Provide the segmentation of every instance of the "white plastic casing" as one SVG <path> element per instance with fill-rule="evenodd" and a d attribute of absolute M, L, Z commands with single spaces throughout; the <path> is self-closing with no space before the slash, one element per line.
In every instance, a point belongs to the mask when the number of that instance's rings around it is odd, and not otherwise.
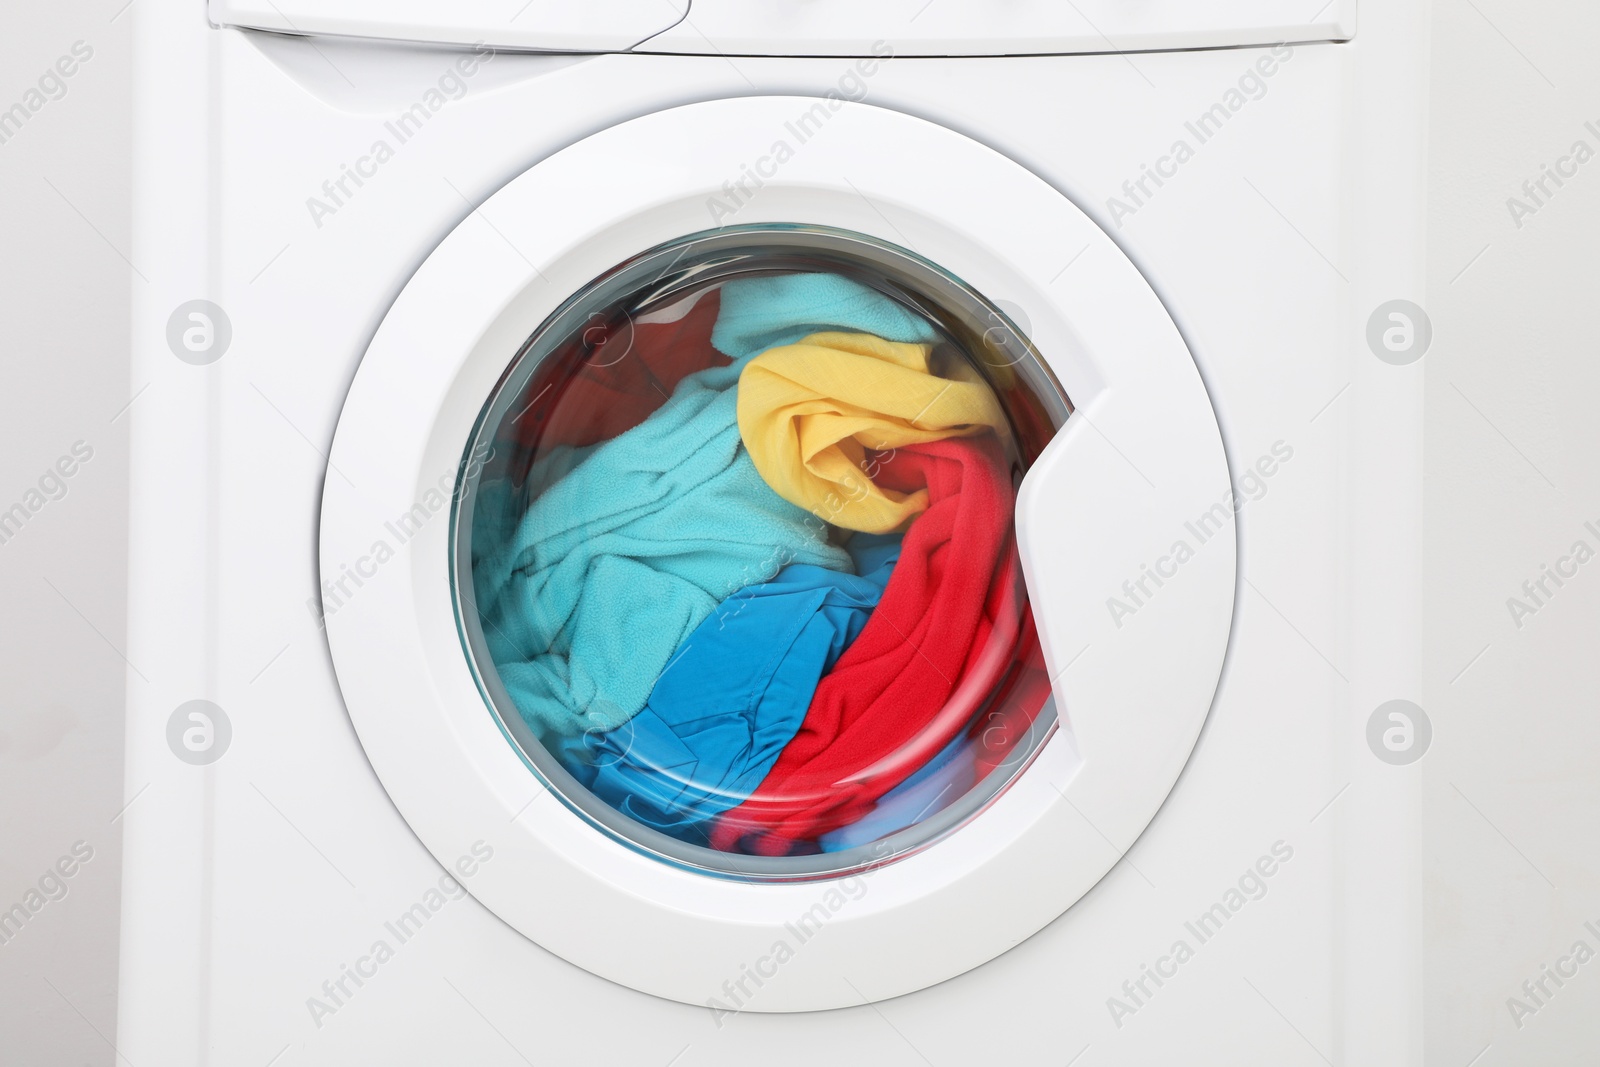
<path fill-rule="evenodd" d="M 1334 0 L 1312 14 L 1313 5 L 1285 0 L 1218 0 L 1201 4 L 1188 0 L 1076 0 L 879 0 L 793 0 L 771 3 L 742 0 L 693 0 L 687 18 L 637 47 L 637 51 L 739 55 L 868 55 L 891 50 L 896 55 L 1009 55 L 1141 51 L 1348 39 L 1354 34 L 1355 0 Z"/>
<path fill-rule="evenodd" d="M 1016 783 L 972 822 L 926 850 L 873 870 L 868 893 L 766 986 L 756 1011 L 816 1010 L 898 995 L 947 979 L 995 956 L 1055 918 L 1098 881 L 1116 860 L 1098 835 L 1135 839 L 1172 789 L 1211 706 L 1231 628 L 1236 554 L 1228 468 L 1215 415 L 1188 348 L 1158 297 L 1109 237 L 1065 197 L 1010 159 L 947 129 L 900 113 L 848 102 L 737 212 L 740 224 L 809 221 L 913 248 L 988 296 L 1024 309 L 1033 342 L 1078 406 L 1021 485 L 1017 524 L 1028 586 L 1065 723 Z M 426 523 L 352 600 L 329 600 L 326 629 L 346 703 L 374 770 L 419 837 L 445 865 L 477 839 L 499 833 L 498 859 L 472 882 L 471 893 L 519 931 L 590 971 L 647 992 L 697 1005 L 719 995 L 725 977 L 767 950 L 830 889 L 826 884 L 750 884 L 707 877 L 638 854 L 602 835 L 540 787 L 485 707 L 463 651 L 452 606 L 448 522 Z M 453 231 L 423 263 L 380 325 L 353 383 L 334 439 L 322 505 L 321 574 L 338 577 L 368 555 L 387 518 L 407 512 L 455 473 L 478 415 L 511 358 L 549 313 L 590 280 L 651 247 L 706 228 L 706 206 L 731 174 L 770 151 L 773 130 L 823 104 L 799 97 L 757 97 L 700 103 L 640 117 L 584 139 L 527 170 Z M 1141 579 L 1148 564 L 1163 570 L 1167 582 L 1129 621 L 1106 609 L 1107 576 Z M 1084 253 L 1086 268 L 1051 288 L 1060 246 L 1035 240 L 1041 228 Z M 1194 521 L 1210 533 L 1191 560 L 1158 562 Z M 971 923 L 984 901 L 1006 897 L 1011 905 L 995 922 Z M 942 164 L 909 172 L 893 163 L 907 154 Z M 571 915 L 605 914 L 603 936 Z M 608 166 L 615 159 L 653 159 L 654 168 Z"/>
<path fill-rule="evenodd" d="M 1015 863 L 1006 893 L 974 900 L 948 922 L 924 921 L 911 966 L 949 940 L 1019 939 L 989 964 L 895 1002 L 795 1018 L 757 1014 L 779 991 L 770 982 L 737 1020 L 600 979 L 539 946 L 469 894 L 451 903 L 333 1018 L 310 1015 L 307 999 L 361 958 L 446 870 L 374 769 L 307 603 L 320 579 L 315 542 L 330 447 L 353 375 L 401 291 L 452 231 L 484 230 L 511 271 L 528 267 L 490 228 L 513 234 L 494 192 L 563 148 L 644 113 L 711 98 L 836 92 L 852 62 L 627 54 L 587 58 L 500 54 L 404 145 L 386 127 L 464 60 L 461 51 L 209 29 L 200 5 L 139 3 L 128 11 L 138 34 L 135 155 L 134 308 L 133 480 L 128 748 L 118 1049 L 137 1064 L 522 1062 L 647 1063 L 918 1062 L 908 1042 L 940 1062 L 1064 1063 L 1092 1044 L 1079 1063 L 1319 1062 L 1318 1055 L 1379 1067 L 1421 1064 L 1414 775 L 1374 760 L 1361 732 L 1376 702 L 1410 693 L 1421 369 L 1374 362 L 1361 334 L 1373 305 L 1399 295 L 1418 300 L 1417 159 L 1426 69 L 1425 11 L 1408 4 L 1367 6 L 1354 44 L 1293 46 L 1268 85 L 1132 216 L 1111 213 L 1116 198 L 1267 56 L 1265 49 L 888 62 L 870 78 L 870 104 L 923 117 L 1012 158 L 1083 209 L 1136 265 L 1178 325 L 1204 376 L 1240 487 L 1280 440 L 1294 455 L 1239 511 L 1240 573 L 1228 660 L 1200 741 L 1163 808 L 1137 839 L 1057 805 L 1041 820 L 1076 848 L 1121 861 L 1059 919 L 1024 941 L 1022 908 L 1040 908 L 1039 866 Z M 1135 1018 L 1114 1019 L 1106 1005 L 1280 838 L 1295 857 Z M 1035 308 L 1056 304 L 1081 333 L 1102 245 L 1037 224 L 1018 268 L 1045 300 L 981 284 L 1047 327 Z M 164 732 L 175 707 L 196 697 L 218 701 L 233 721 L 233 746 L 203 768 L 175 759 Z M 199 297 L 218 302 L 233 321 L 232 348 L 206 367 L 175 359 L 164 333 L 174 307 Z M 804 952 L 914 918 L 876 878 Z M 399 152 L 329 217 L 307 210 L 383 139 Z M 891 182 L 867 163 L 847 174 L 920 246 Z M 605 909 L 625 888 L 588 900 L 570 937 L 617 938 Z M 1163 481 L 1072 379 L 1073 400 L 1159 487 Z M 1046 751 L 1018 788 L 1074 791 Z M 1111 641 L 1096 641 L 1060 678 L 1070 701 Z M 613 187 L 587 173 L 559 201 L 585 210 Z M 999 847 L 979 821 L 930 854 Z M 520 854 L 508 811 L 483 874 Z M 1113 637 L 1143 634 L 1176 585 L 1171 583 Z M 965 273 L 971 258 L 933 240 L 929 255 Z M 1132 571 L 1090 584 L 1100 611 Z M 854 227 L 900 240 L 863 204 Z M 976 213 L 949 219 L 943 237 L 981 223 Z M 1130 678 L 1167 669 L 1159 659 L 1137 662 Z M 652 932 L 634 951 L 668 952 Z M 759 199 L 732 222 L 760 222 Z M 889 994 L 856 981 L 864 1001 Z"/>
<path fill-rule="evenodd" d="M 583 3 L 527 0 L 209 0 L 210 17 L 216 24 L 312 35 L 335 35 L 535 50 L 597 52 L 632 50 L 679 54 L 746 55 L 1003 55 L 1163 50 L 1348 39 L 1354 34 L 1355 0 L 1332 0 L 1314 14 L 1292 0 L 1223 0 L 1202 4 L 1178 0 L 1078 0 L 874 0 L 589 0 Z"/>
<path fill-rule="evenodd" d="M 209 15 L 215 24 L 309 35 L 330 35 L 535 50 L 597 52 L 623 51 L 683 18 L 691 0 L 584 0 L 580 3 L 557 0 L 275 0 L 209 0 Z"/>

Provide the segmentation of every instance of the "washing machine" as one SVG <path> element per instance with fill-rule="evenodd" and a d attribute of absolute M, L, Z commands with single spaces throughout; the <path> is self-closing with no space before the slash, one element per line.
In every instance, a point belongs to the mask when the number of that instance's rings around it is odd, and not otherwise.
<path fill-rule="evenodd" d="M 1413 692 L 1420 370 L 1368 347 L 1369 319 L 1419 292 L 1425 11 L 1409 2 L 1253 0 L 1046 3 L 1041 0 L 712 0 L 212 1 L 137 4 L 133 468 L 124 923 L 117 1050 L 136 1064 L 887 1064 L 1420 1064 L 1414 779 L 1367 746 L 1372 709 Z M 755 595 L 804 570 L 862 598 L 803 719 L 733 773 L 696 749 L 729 692 L 778 692 L 735 636 L 760 617 Z M 889 372 L 856 380 L 855 408 L 809 392 L 787 416 L 782 397 L 839 350 L 944 368 L 899 418 L 900 438 L 866 441 L 858 415 L 905 400 Z M 927 561 L 912 548 L 939 508 L 980 496 Z M 900 554 L 886 585 L 863 593 L 874 536 Z M 927 429 L 956 390 L 973 403 Z"/>

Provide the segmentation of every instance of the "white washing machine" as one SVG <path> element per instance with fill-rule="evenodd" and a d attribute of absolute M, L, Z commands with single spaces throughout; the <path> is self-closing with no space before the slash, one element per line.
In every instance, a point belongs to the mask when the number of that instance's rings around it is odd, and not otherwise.
<path fill-rule="evenodd" d="M 118 1048 L 134 1064 L 732 1063 L 1420 1064 L 1412 778 L 1367 750 L 1368 715 L 1384 700 L 1413 695 L 1419 370 L 1367 350 L 1373 309 L 1417 294 L 1424 43 L 1419 5 L 1339 0 L 1045 4 L 1042 0 L 459 2 L 151 1 L 130 11 L 138 23 L 134 459 L 124 931 Z M 652 754 L 643 720 L 695 634 L 732 617 L 637 568 L 597 593 L 600 511 L 621 478 L 672 487 L 720 436 L 637 437 L 702 391 L 734 456 L 756 449 L 729 371 L 854 330 L 953 367 L 910 426 L 959 384 L 999 412 L 938 455 L 993 453 L 999 522 L 970 647 L 947 678 L 932 651 L 955 625 L 931 609 L 849 759 L 772 798 L 786 753 L 725 791 Z M 716 601 L 864 545 L 815 506 L 816 538 L 785 550 L 713 507 L 647 527 L 672 545 L 621 552 L 744 560 Z M 569 613 L 534 655 L 507 584 L 538 570 L 541 593 L 569 582 Z M 546 574 L 526 530 L 558 490 L 568 495 L 569 544 Z M 851 454 L 868 473 L 934 448 L 915 436 Z M 728 685 L 729 657 L 679 672 L 684 701 Z M 903 690 L 938 674 L 936 713 L 907 725 Z M 918 519 L 872 527 L 901 546 L 893 575 L 909 574 Z M 688 364 L 663 370 L 650 347 L 700 328 Z M 570 480 L 626 437 L 633 458 L 573 488 Z M 949 574 L 972 562 L 951 533 Z"/>

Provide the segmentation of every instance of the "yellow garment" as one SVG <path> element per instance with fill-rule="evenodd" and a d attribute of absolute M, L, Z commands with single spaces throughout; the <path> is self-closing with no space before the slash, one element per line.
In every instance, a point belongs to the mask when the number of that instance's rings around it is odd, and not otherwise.
<path fill-rule="evenodd" d="M 928 506 L 926 490 L 908 494 L 881 490 L 871 479 L 878 469 L 866 450 L 884 452 L 908 445 L 993 431 L 1010 434 L 995 393 L 962 358 L 926 344 L 890 342 L 868 334 L 823 331 L 756 356 L 740 374 L 737 410 L 741 435 L 759 473 L 784 498 L 835 525 L 856 531 L 883 533 L 899 529 Z"/>

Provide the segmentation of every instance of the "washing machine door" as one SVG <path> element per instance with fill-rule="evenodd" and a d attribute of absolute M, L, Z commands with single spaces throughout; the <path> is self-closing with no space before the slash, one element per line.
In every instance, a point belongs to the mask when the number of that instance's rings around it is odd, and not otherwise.
<path fill-rule="evenodd" d="M 515 929 L 581 967 L 648 993 L 721 1010 L 795 1011 L 832 1008 L 898 995 L 947 979 L 1002 953 L 1063 913 L 1118 861 L 1162 805 L 1189 756 L 1218 686 L 1234 605 L 1236 548 L 1228 462 L 1208 393 L 1182 335 L 1144 277 L 1100 227 L 1042 178 L 986 146 L 920 118 L 855 103 L 766 96 L 701 103 L 644 116 L 589 137 L 531 167 L 464 220 L 423 263 L 384 319 L 355 378 L 333 442 L 322 510 L 321 555 L 326 630 L 348 710 L 381 781 L 420 838 L 447 867 L 485 841 L 496 857 L 470 878 L 469 891 Z M 549 737 L 511 706 L 475 586 L 486 494 L 506 428 L 565 387 L 538 377 L 559 363 L 552 335 L 582 336 L 593 304 L 658 285 L 651 308 L 712 287 L 720 272 L 766 278 L 798 264 L 829 264 L 929 310 L 1009 407 L 1007 428 L 1022 590 L 1043 650 L 1040 691 L 982 781 L 858 840 L 777 850 L 677 841 L 598 801 L 551 756 Z M 986 693 L 965 736 L 983 738 Z"/>

